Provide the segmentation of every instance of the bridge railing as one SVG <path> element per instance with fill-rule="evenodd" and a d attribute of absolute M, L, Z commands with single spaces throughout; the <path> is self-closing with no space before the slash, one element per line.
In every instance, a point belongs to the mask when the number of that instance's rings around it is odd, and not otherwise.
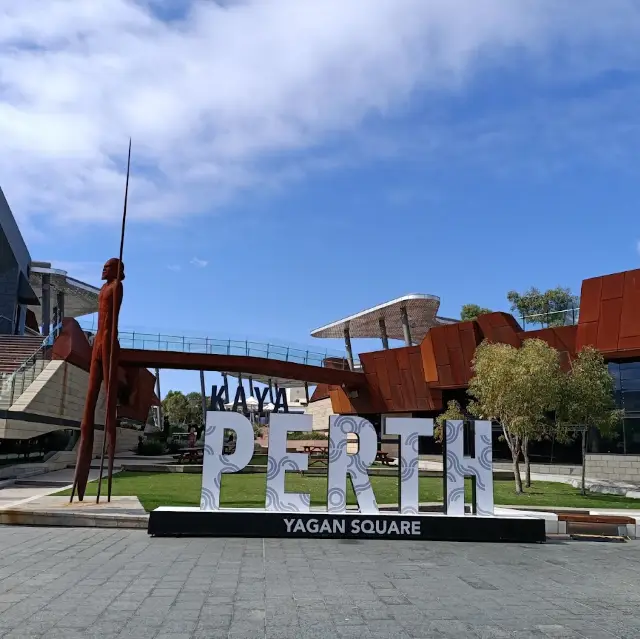
<path fill-rule="evenodd" d="M 270 342 L 266 343 L 248 340 L 226 340 L 204 337 L 176 336 L 161 334 L 155 334 L 133 331 L 119 331 L 119 342 L 121 348 L 131 349 L 152 350 L 222 355 L 245 356 L 324 367 L 339 368 L 342 361 L 344 369 L 348 369 L 349 365 L 345 356 L 327 351 L 308 349 L 302 347 Z"/>

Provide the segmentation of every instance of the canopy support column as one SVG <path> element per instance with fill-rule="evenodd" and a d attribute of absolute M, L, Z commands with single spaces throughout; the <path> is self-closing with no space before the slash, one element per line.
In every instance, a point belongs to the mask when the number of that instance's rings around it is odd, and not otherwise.
<path fill-rule="evenodd" d="M 387 332 L 386 325 L 384 317 L 380 317 L 379 322 L 381 338 L 384 350 L 389 350 L 389 345 Z"/>
<path fill-rule="evenodd" d="M 42 276 L 42 334 L 47 337 L 50 333 L 51 311 L 51 298 L 50 273 L 43 273 Z"/>
<path fill-rule="evenodd" d="M 347 353 L 347 357 L 349 365 L 350 370 L 354 370 L 355 368 L 352 349 L 350 333 L 348 326 L 344 330 L 344 336 L 345 346 Z"/>
<path fill-rule="evenodd" d="M 205 378 L 204 371 L 200 370 L 201 399 L 203 415 L 202 416 L 203 427 L 207 428 L 206 427 L 206 416 L 207 410 L 206 395 Z"/>
<path fill-rule="evenodd" d="M 401 309 L 401 316 L 404 338 L 406 346 L 411 346 L 412 342 L 409 321 L 406 307 L 404 305 Z"/>
<path fill-rule="evenodd" d="M 155 368 L 156 384 L 156 395 L 160 401 L 158 405 L 158 425 L 161 431 L 164 429 L 164 419 L 162 407 L 162 402 L 160 382 L 160 372 L 159 368 Z"/>
<path fill-rule="evenodd" d="M 228 377 L 226 373 L 222 373 L 223 378 L 223 382 L 225 391 L 225 403 L 229 403 L 230 401 L 229 388 L 228 381 Z"/>

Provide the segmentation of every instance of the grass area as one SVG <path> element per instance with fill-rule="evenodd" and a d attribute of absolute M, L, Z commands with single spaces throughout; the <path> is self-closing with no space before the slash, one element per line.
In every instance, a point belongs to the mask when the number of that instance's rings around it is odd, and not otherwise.
<path fill-rule="evenodd" d="M 113 494 L 119 496 L 136 495 L 148 512 L 159 506 L 199 506 L 202 475 L 196 474 L 123 472 L 115 475 L 113 482 Z M 612 495 L 592 494 L 583 497 L 578 490 L 567 484 L 543 482 L 537 482 L 522 495 L 515 495 L 513 481 L 494 481 L 494 503 L 506 505 L 590 508 L 640 508 L 640 501 Z M 222 505 L 227 507 L 264 508 L 266 474 L 225 474 L 222 478 Z M 287 492 L 309 492 L 314 506 L 326 505 L 327 476 L 302 476 L 287 472 L 286 481 Z M 371 482 L 379 504 L 392 504 L 398 502 L 398 481 L 396 477 L 371 477 Z M 442 482 L 440 478 L 420 477 L 420 502 L 442 502 Z M 355 497 L 348 481 L 348 503 L 355 504 Z M 95 495 L 96 483 L 92 481 L 87 488 L 87 495 Z M 467 489 L 467 501 L 470 501 L 471 491 L 469 483 Z M 59 494 L 68 495 L 70 490 Z"/>

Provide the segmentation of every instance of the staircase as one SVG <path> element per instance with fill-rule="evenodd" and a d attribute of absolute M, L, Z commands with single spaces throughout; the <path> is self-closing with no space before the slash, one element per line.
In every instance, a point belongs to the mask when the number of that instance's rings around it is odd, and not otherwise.
<path fill-rule="evenodd" d="M 29 335 L 22 336 L 4 335 L 0 335 L 0 374 L 5 373 L 11 374 L 39 350 L 42 345 L 44 338 L 43 336 Z"/>
<path fill-rule="evenodd" d="M 0 409 L 8 409 L 22 394 L 40 374 L 48 362 L 44 354 L 42 336 L 14 336 L 0 335 Z"/>

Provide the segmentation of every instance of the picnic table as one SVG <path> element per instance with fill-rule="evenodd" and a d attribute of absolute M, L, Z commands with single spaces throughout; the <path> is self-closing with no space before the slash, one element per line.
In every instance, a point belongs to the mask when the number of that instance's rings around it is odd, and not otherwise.
<path fill-rule="evenodd" d="M 203 445 L 198 447 L 187 447 L 180 449 L 177 455 L 174 455 L 174 459 L 178 459 L 178 463 L 182 463 L 186 457 L 187 462 L 193 463 L 197 463 L 198 461 L 202 461 L 204 449 Z"/>
<path fill-rule="evenodd" d="M 304 445 L 303 448 L 303 452 L 309 454 L 309 466 L 316 464 L 327 465 L 328 461 L 327 460 L 328 451 L 327 446 L 309 445 Z"/>
<path fill-rule="evenodd" d="M 384 465 L 390 466 L 391 462 L 395 461 L 395 458 L 391 457 L 388 453 L 378 450 L 376 454 L 376 459 L 375 461 L 380 463 Z"/>

